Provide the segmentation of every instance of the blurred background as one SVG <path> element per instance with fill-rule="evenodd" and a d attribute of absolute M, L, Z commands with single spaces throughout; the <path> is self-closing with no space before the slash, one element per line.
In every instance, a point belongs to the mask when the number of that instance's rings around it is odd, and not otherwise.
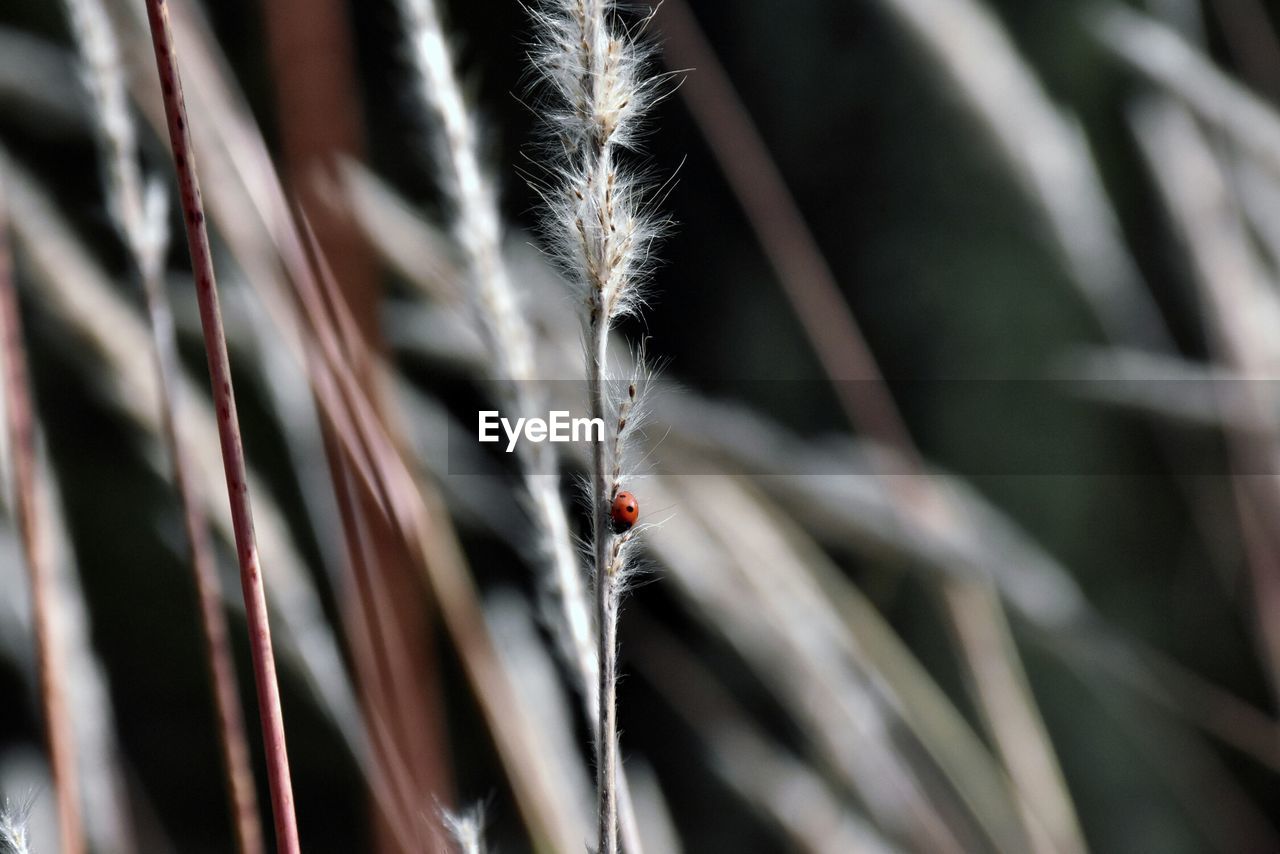
<path fill-rule="evenodd" d="M 640 502 L 665 524 L 645 537 L 645 573 L 622 609 L 620 707 L 623 750 L 646 846 L 653 851 L 1274 851 L 1279 849 L 1280 507 L 1273 372 L 1280 355 L 1280 43 L 1276 5 L 1263 0 L 735 2 L 667 1 L 651 26 L 659 67 L 681 72 L 652 112 L 637 160 L 662 185 L 661 210 L 674 221 L 642 313 L 619 330 L 661 367 Z M 501 454 L 473 459 L 455 444 L 487 397 L 482 350 L 458 307 L 459 279 L 402 21 L 391 1 L 173 2 L 221 287 L 270 599 L 304 851 L 397 851 L 372 778 L 389 780 L 384 749 L 369 749 L 368 720 L 388 720 L 412 822 L 435 823 L 438 807 L 482 803 L 493 850 L 566 850 L 547 826 L 589 829 L 589 734 L 546 615 L 515 474 Z M 71 613 L 67 675 L 93 851 L 234 851 L 181 515 L 158 440 L 141 294 L 110 218 L 83 70 L 61 3 L 7 0 L 0 7 L 0 155 L 45 463 L 65 537 L 62 592 Z M 424 494 L 434 539 L 421 562 L 452 567 L 466 597 L 422 567 L 364 498 L 334 488 L 307 375 L 277 329 L 292 264 L 272 215 L 316 236 L 302 265 L 323 255 L 366 342 L 387 364 L 364 375 Z M 514 278 L 538 341 L 540 377 L 570 381 L 581 354 L 573 303 L 537 250 L 537 104 L 526 56 L 532 28 L 519 2 L 440 3 L 501 200 Z M 33 851 L 56 851 L 22 557 L 7 521 L 0 564 L 0 791 L 33 802 Z M 366 515 L 391 636 L 394 699 L 372 697 L 347 616 L 353 597 L 341 516 Z M 144 173 L 171 177 L 141 1 L 106 0 L 133 97 Z M 186 248 L 175 213 L 167 277 L 189 384 L 206 402 L 208 386 Z M 268 804 L 233 552 L 224 533 L 218 551 L 261 800 Z M 576 535 L 587 534 L 579 481 L 586 465 L 568 455 L 560 488 Z M 544 810 L 512 783 L 512 769 L 534 765 L 556 784 Z M 290 200 L 282 215 L 263 189 L 272 162 Z M 477 643 L 509 694 L 489 692 Z"/>

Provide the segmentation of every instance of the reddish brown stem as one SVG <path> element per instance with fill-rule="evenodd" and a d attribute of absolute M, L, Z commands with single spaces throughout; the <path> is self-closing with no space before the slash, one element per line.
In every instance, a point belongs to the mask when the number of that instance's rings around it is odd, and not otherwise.
<path fill-rule="evenodd" d="M 166 0 L 147 0 L 148 16 L 171 144 L 176 167 L 186 233 L 191 257 L 225 471 L 250 638 L 250 644 L 263 736 L 278 852 L 300 853 L 282 713 L 271 641 L 265 592 L 260 570 L 235 399 L 200 190 L 191 143 Z"/>
<path fill-rule="evenodd" d="M 55 569 L 40 504 L 34 416 L 20 314 L 8 238 L 7 210 L 0 192 L 0 342 L 4 355 L 4 388 L 8 436 L 12 461 L 16 520 L 19 528 L 30 584 L 39 681 L 54 788 L 57 796 L 59 831 L 64 854 L 85 854 L 85 843 L 80 813 L 78 777 L 74 753 L 74 741 L 62 679 L 64 657 L 58 623 Z"/>
<path fill-rule="evenodd" d="M 156 270 L 142 272 L 152 335 L 160 393 L 163 433 L 184 518 L 190 560 L 196 586 L 212 693 L 218 720 L 221 751 L 238 851 L 242 854 L 261 854 L 264 850 L 259 809 L 238 689 L 234 662 L 207 519 L 191 469 L 190 456 L 179 426 L 179 402 L 178 361 L 172 316 L 161 278 Z"/>

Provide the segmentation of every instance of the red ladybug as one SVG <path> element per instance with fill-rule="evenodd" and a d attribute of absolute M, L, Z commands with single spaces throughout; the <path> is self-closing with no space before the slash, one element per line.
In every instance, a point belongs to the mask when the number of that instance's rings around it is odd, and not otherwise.
<path fill-rule="evenodd" d="M 639 513 L 638 502 L 632 492 L 622 491 L 617 494 L 612 503 L 610 512 L 614 533 L 621 533 L 630 529 L 638 519 Z"/>

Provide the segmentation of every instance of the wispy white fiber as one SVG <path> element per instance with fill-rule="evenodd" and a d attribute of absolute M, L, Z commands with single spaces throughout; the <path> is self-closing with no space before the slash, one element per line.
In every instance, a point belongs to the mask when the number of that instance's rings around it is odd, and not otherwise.
<path fill-rule="evenodd" d="M 27 822 L 30 804 L 15 803 L 7 797 L 0 809 L 0 854 L 31 854 L 28 837 Z"/>
<path fill-rule="evenodd" d="M 483 837 L 484 816 L 482 807 L 477 804 L 464 811 L 454 813 L 443 809 L 441 814 L 444 825 L 455 844 L 458 854 L 483 854 L 486 850 Z"/>

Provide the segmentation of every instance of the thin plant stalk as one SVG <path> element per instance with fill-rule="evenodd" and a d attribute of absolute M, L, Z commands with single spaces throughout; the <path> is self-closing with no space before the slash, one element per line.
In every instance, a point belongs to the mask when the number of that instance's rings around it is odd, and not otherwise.
<path fill-rule="evenodd" d="M 34 415 L 17 293 L 8 238 L 7 210 L 0 185 L 0 348 L 3 352 L 5 407 L 13 473 L 15 514 L 29 574 L 39 682 L 53 782 L 57 797 L 59 830 L 63 854 L 84 854 L 86 848 L 80 809 L 78 775 L 74 753 L 74 739 L 62 676 L 64 658 L 57 609 L 55 570 L 46 521 L 41 515 Z"/>
<path fill-rule="evenodd" d="M 609 330 L 615 320 L 638 307 L 638 289 L 649 270 L 649 250 L 661 231 L 639 179 L 619 164 L 618 153 L 635 144 L 638 123 L 654 100 L 658 79 L 646 77 L 645 52 L 634 39 L 640 28 L 622 29 L 616 25 L 612 0 L 558 0 L 531 11 L 539 30 L 531 62 L 548 83 L 555 103 L 548 116 L 551 157 L 546 185 L 539 188 L 548 207 L 547 228 L 554 256 L 583 299 L 589 415 L 603 423 L 610 408 L 606 383 Z M 607 445 L 602 438 L 593 445 L 590 498 L 593 537 L 598 659 L 597 734 L 598 854 L 615 854 L 618 850 L 618 760 L 616 696 L 617 610 L 625 569 L 621 539 L 616 544 L 610 520 L 610 471 L 622 474 L 609 460 L 621 443 Z"/>
<path fill-rule="evenodd" d="M 264 589 L 258 557 L 244 459 L 229 362 L 201 196 L 191 142 L 166 0 L 147 0 L 147 10 L 173 155 L 177 171 L 181 202 L 195 279 L 203 334 L 210 373 L 245 604 L 277 840 L 277 851 L 300 854 L 299 842 L 281 706 Z"/>
<path fill-rule="evenodd" d="M 93 0 L 66 0 L 67 13 L 83 59 L 107 176 L 113 216 L 142 285 L 148 313 L 159 394 L 162 435 L 182 509 L 190 563 L 194 577 L 232 821 L 239 854 L 260 854 L 264 850 L 258 805 L 228 631 L 207 517 L 192 473 L 190 451 L 179 427 L 177 396 L 182 393 L 174 323 L 164 284 L 164 258 L 168 245 L 166 192 L 157 183 L 145 187 L 138 161 L 136 137 L 116 38 L 105 9 Z"/>
<path fill-rule="evenodd" d="M 348 553 L 348 583 L 354 602 L 347 617 L 354 651 L 367 666 L 360 671 L 369 692 L 368 725 L 381 760 L 375 767 L 375 773 L 393 797 L 388 800 L 398 811 L 387 811 L 386 820 L 402 851 L 410 852 L 422 847 L 421 824 L 417 822 L 416 793 L 418 789 L 392 730 L 390 714 L 398 704 L 393 687 L 395 682 L 404 678 L 404 673 L 397 674 L 388 648 L 396 643 L 387 638 L 386 590 L 381 587 L 376 571 L 377 557 L 373 550 L 368 522 L 362 510 L 344 452 L 336 457 L 333 480 L 343 518 L 344 540 Z"/>
<path fill-rule="evenodd" d="M 422 646 L 424 628 L 415 607 L 397 572 L 411 563 L 413 557 L 395 542 L 394 520 L 376 513 L 378 498 L 355 491 L 348 477 L 339 484 L 339 473 L 351 458 L 330 431 L 333 485 L 343 516 L 343 523 L 352 553 L 349 567 L 355 583 L 352 588 L 374 612 L 370 622 L 377 630 L 370 650 L 387 673 L 387 717 L 398 740 L 398 758 L 412 771 L 417 791 L 406 793 L 411 807 L 406 815 L 412 821 L 417 812 L 412 803 L 433 799 L 446 802 L 450 799 L 442 769 L 447 762 L 439 709 L 427 703 L 431 680 L 422 678 L 430 663 L 416 659 L 428 648 Z M 299 212 L 300 228 L 313 265 L 324 315 L 331 324 L 340 355 L 350 363 L 351 375 L 374 378 L 382 376 L 381 366 L 373 357 L 366 337 L 357 324 L 349 298 L 342 294 L 339 282 L 304 213 Z M 391 430 L 378 400 L 371 394 L 363 408 L 372 415 L 373 427 L 391 438 Z M 421 831 L 421 822 L 412 822 Z"/>
<path fill-rule="evenodd" d="M 233 656 L 208 522 L 191 469 L 190 454 L 179 432 L 175 397 L 180 391 L 172 315 L 159 276 L 145 276 L 146 299 L 154 340 L 156 365 L 162 400 L 161 414 L 164 438 L 182 508 L 190 560 L 196 587 L 207 663 L 218 723 L 220 745 L 238 851 L 242 854 L 260 854 L 264 849 L 258 802 L 238 689 Z"/>
<path fill-rule="evenodd" d="M 619 164 L 618 153 L 634 143 L 638 123 L 653 100 L 657 80 L 645 77 L 645 52 L 635 43 L 635 30 L 617 30 L 610 0 L 550 3 L 533 13 L 540 32 L 533 61 L 559 101 L 550 115 L 551 136 L 560 152 L 547 170 L 550 185 L 540 188 L 548 207 L 548 230 L 554 252 L 569 279 L 579 288 L 584 305 L 589 415 L 603 423 L 610 408 L 606 386 L 609 331 L 615 320 L 638 307 L 638 288 L 648 271 L 650 247 L 660 232 L 637 177 Z M 590 503 L 593 538 L 598 671 L 597 726 L 598 852 L 612 854 L 618 851 L 618 759 L 616 697 L 617 611 L 625 568 L 620 540 L 617 544 L 611 528 L 609 500 L 622 472 L 610 462 L 621 441 L 609 446 L 602 438 L 593 445 Z"/>
<path fill-rule="evenodd" d="M 434 149 L 442 187 L 452 207 L 451 226 L 463 254 L 469 286 L 466 294 L 478 330 L 493 356 L 492 374 L 500 401 L 521 416 L 537 414 L 543 401 L 535 390 L 536 371 L 532 329 L 523 314 L 502 250 L 502 224 L 497 189 L 481 163 L 479 126 L 465 100 L 434 0 L 400 0 L 422 99 L 438 128 Z M 570 664 L 581 680 L 583 694 L 592 708 L 595 704 L 595 664 L 587 599 L 580 576 L 581 570 L 572 546 L 566 514 L 555 485 L 559 473 L 556 458 L 541 445 L 521 446 L 520 465 L 546 567 L 566 638 L 561 641 Z"/>
<path fill-rule="evenodd" d="M 617 854 L 617 720 L 616 716 L 617 598 L 617 578 L 609 559 L 612 537 L 607 501 L 608 463 L 605 442 L 593 443 L 591 502 L 595 566 L 596 620 L 598 628 L 598 668 L 597 779 L 599 833 L 599 853 Z M 608 335 L 608 322 L 597 318 L 592 324 L 593 348 L 589 363 L 588 384 L 590 416 L 603 422 L 605 410 L 604 374 Z"/>

